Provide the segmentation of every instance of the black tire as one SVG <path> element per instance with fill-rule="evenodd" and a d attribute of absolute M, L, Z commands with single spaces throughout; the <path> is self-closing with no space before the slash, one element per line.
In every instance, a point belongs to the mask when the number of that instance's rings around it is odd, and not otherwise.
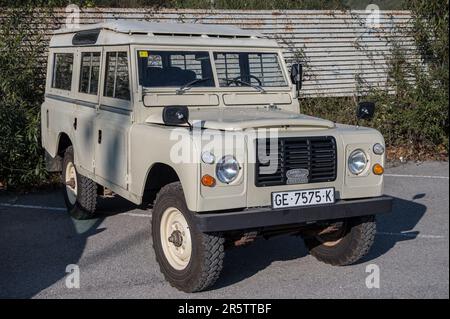
<path fill-rule="evenodd" d="M 76 202 L 72 204 L 69 198 L 65 184 L 66 178 L 66 168 L 69 163 L 74 163 L 73 147 L 71 146 L 66 149 L 63 160 L 62 171 L 63 193 L 66 206 L 71 217 L 75 219 L 81 220 L 93 218 L 96 209 L 97 197 L 97 184 L 93 180 L 81 175 L 76 170 L 76 179 L 77 189 Z"/>
<path fill-rule="evenodd" d="M 207 234 L 199 231 L 192 219 L 192 214 L 187 207 L 182 187 L 180 182 L 174 182 L 163 187 L 157 195 L 153 209 L 152 216 L 152 231 L 153 245 L 157 261 L 161 271 L 167 281 L 174 287 L 185 292 L 196 292 L 204 290 L 211 286 L 215 283 L 219 276 L 223 267 L 224 251 L 224 239 L 220 234 L 212 233 Z M 163 215 L 166 210 L 172 207 L 178 209 L 182 214 L 188 224 L 192 245 L 192 249 L 190 259 L 187 265 L 184 269 L 180 270 L 175 269 L 169 262 L 162 247 L 161 234 L 160 228 Z"/>
<path fill-rule="evenodd" d="M 338 239 L 335 244 L 324 244 L 324 239 L 316 236 L 309 236 L 304 238 L 304 241 L 312 256 L 322 262 L 336 266 L 343 266 L 355 263 L 368 253 L 375 239 L 376 227 L 375 215 L 353 218 L 346 220 L 343 224 L 344 228 L 338 237 Z"/>

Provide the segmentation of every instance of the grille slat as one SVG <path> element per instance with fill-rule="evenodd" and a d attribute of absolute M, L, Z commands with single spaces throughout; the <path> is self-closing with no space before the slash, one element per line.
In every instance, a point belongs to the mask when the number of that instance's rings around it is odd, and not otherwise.
<path fill-rule="evenodd" d="M 334 181 L 336 177 L 337 156 L 336 143 L 334 137 L 328 136 L 322 137 L 300 137 L 280 138 L 276 144 L 278 146 L 277 150 L 277 154 L 270 154 L 270 140 L 266 139 L 256 139 L 256 146 L 259 151 L 265 150 L 265 155 L 263 159 L 267 161 L 269 158 L 278 160 L 276 173 L 268 174 L 261 173 L 261 168 L 269 166 L 271 162 L 261 163 L 258 156 L 255 167 L 256 171 L 255 178 L 255 185 L 259 187 L 270 186 L 285 185 L 287 181 L 286 174 L 287 170 L 300 168 L 309 170 L 309 174 L 308 183 L 312 183 Z M 266 146 L 259 150 L 258 143 Z"/>

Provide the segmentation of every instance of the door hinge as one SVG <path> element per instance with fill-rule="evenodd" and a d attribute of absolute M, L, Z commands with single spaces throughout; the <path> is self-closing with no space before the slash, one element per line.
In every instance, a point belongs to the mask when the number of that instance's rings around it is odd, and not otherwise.
<path fill-rule="evenodd" d="M 128 185 L 130 185 L 131 181 L 131 176 L 130 178 L 129 174 L 126 174 L 125 179 L 125 183 Z"/>
<path fill-rule="evenodd" d="M 92 160 L 92 167 L 95 168 L 95 160 Z"/>

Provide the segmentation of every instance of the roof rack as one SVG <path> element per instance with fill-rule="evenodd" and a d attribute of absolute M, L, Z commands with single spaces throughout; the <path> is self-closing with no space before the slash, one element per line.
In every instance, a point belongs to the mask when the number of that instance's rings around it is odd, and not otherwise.
<path fill-rule="evenodd" d="M 55 31 L 55 34 L 62 34 L 69 33 L 84 34 L 88 31 L 98 32 L 95 30 L 100 30 L 105 29 L 120 33 L 133 34 L 146 34 L 152 36 L 167 36 L 204 37 L 227 38 L 233 39 L 244 38 L 263 38 L 262 34 L 249 30 L 244 30 L 234 26 L 228 25 L 213 25 L 203 24 L 181 23 L 160 23 L 137 20 L 125 20 L 112 20 L 102 23 L 85 25 L 76 29 L 60 29 Z"/>

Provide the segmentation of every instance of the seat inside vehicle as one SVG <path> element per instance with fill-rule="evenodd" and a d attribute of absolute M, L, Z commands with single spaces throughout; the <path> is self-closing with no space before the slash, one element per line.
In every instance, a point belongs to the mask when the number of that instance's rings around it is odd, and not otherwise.
<path fill-rule="evenodd" d="M 147 67 L 146 72 L 146 76 L 144 80 L 144 86 L 154 87 L 161 86 L 181 86 L 186 84 L 196 79 L 196 73 L 191 70 L 184 70 L 178 67 L 167 67 L 163 68 L 159 67 Z"/>

